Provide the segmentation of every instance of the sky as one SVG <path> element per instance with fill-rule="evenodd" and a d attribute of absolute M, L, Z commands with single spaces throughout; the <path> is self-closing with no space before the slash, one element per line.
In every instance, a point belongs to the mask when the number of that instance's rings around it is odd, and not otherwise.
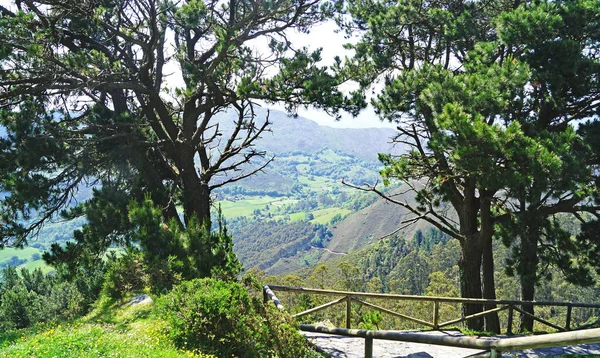
<path fill-rule="evenodd" d="M 335 55 L 343 58 L 346 56 L 351 56 L 352 52 L 343 48 L 343 44 L 349 42 L 342 34 L 334 32 L 337 28 L 336 24 L 332 21 L 313 28 L 309 34 L 304 34 L 296 32 L 288 34 L 296 48 L 305 46 L 311 49 L 322 48 L 322 65 L 333 65 Z M 370 106 L 362 111 L 356 119 L 344 112 L 340 121 L 336 121 L 333 117 L 321 110 L 312 108 L 306 109 L 299 109 L 298 114 L 301 116 L 314 121 L 321 125 L 340 128 L 370 128 L 374 127 L 395 128 L 395 124 L 380 121 Z M 273 108 L 283 110 L 283 106 L 270 106 Z"/>

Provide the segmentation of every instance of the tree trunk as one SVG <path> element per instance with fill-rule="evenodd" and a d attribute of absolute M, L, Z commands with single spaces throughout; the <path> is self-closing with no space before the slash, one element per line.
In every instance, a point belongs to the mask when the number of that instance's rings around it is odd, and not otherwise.
<path fill-rule="evenodd" d="M 521 256 L 520 260 L 521 270 L 520 274 L 521 282 L 521 300 L 528 301 L 534 301 L 536 274 L 538 260 L 537 253 L 537 238 L 536 234 L 537 230 L 528 230 L 528 234 L 521 236 Z M 533 332 L 533 318 L 523 314 L 520 315 L 520 325 L 519 329 L 521 332 L 526 331 Z M 534 313 L 534 307 L 530 304 L 523 304 L 520 309 L 533 315 Z"/>
<path fill-rule="evenodd" d="M 459 262 L 461 281 L 461 296 L 464 298 L 482 298 L 482 290 L 480 269 L 482 260 L 482 253 L 481 246 L 478 241 L 478 236 L 467 238 L 461 242 L 461 258 Z M 463 304 L 463 315 L 467 316 L 481 312 L 483 308 L 481 304 Z M 467 325 L 470 330 L 482 331 L 484 327 L 482 317 L 467 321 Z"/>
<path fill-rule="evenodd" d="M 483 298 L 488 299 L 496 299 L 495 291 L 494 268 L 492 244 L 492 236 L 485 238 L 483 249 L 482 260 L 483 291 Z M 485 316 L 485 331 L 500 334 L 500 325 L 498 315 L 496 312 Z M 496 309 L 496 304 L 485 304 L 484 306 L 485 310 Z"/>
<path fill-rule="evenodd" d="M 211 223 L 210 212 L 210 190 L 207 184 L 195 184 L 190 188 L 186 187 L 182 193 L 182 199 L 184 210 L 184 216 L 186 227 L 190 221 L 194 216 L 197 219 L 199 224 L 206 224 L 210 228 Z"/>
<path fill-rule="evenodd" d="M 211 223 L 210 210 L 211 201 L 210 196 L 211 192 L 206 178 L 199 177 L 196 168 L 194 158 L 196 153 L 192 146 L 185 143 L 179 143 L 177 148 L 180 154 L 177 162 L 180 169 L 180 173 L 179 177 L 181 181 L 182 190 L 181 195 L 181 200 L 183 205 L 185 226 L 187 226 L 193 218 L 197 219 L 198 223 L 202 225 L 206 224 L 210 228 Z"/>

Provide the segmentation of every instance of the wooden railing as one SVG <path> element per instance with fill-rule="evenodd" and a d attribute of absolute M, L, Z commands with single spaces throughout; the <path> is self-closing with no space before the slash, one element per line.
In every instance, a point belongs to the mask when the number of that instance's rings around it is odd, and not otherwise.
<path fill-rule="evenodd" d="M 404 295 L 373 293 L 340 291 L 272 285 L 266 287 L 274 291 L 288 292 L 308 294 L 342 296 L 338 299 L 293 315 L 295 317 L 300 317 L 320 311 L 326 308 L 340 304 L 346 304 L 346 328 L 351 328 L 351 302 L 357 303 L 394 316 L 435 329 L 446 327 L 473 319 L 482 317 L 495 312 L 508 311 L 508 316 L 506 333 L 513 334 L 513 319 L 515 311 L 528 316 L 541 323 L 559 331 L 568 331 L 572 329 L 584 329 L 599 323 L 598 321 L 586 325 L 573 328 L 571 320 L 573 308 L 600 308 L 600 304 L 569 302 L 535 301 L 501 300 L 478 299 L 449 297 Z M 432 321 L 428 321 L 406 315 L 365 301 L 368 298 L 425 302 L 432 302 Z M 499 307 L 471 315 L 458 318 L 440 323 L 440 303 L 479 304 L 493 304 Z M 521 309 L 522 305 L 568 307 L 564 327 L 531 314 Z"/>
<path fill-rule="evenodd" d="M 600 342 L 600 328 L 548 334 L 543 335 L 493 339 L 489 338 L 480 338 L 432 335 L 422 332 L 412 332 L 377 330 L 365 330 L 338 328 L 301 324 L 300 329 L 304 331 L 365 338 L 365 358 L 372 358 L 373 346 L 373 340 L 377 339 L 406 342 L 429 344 L 481 350 L 481 354 L 475 355 L 481 357 L 502 357 L 502 352 L 541 348 L 556 347 Z"/>
<path fill-rule="evenodd" d="M 446 297 L 403 295 L 354 292 L 280 286 L 268 286 L 264 285 L 264 299 L 273 301 L 280 310 L 285 308 L 272 291 L 277 291 L 308 294 L 342 296 L 332 301 L 293 315 L 297 318 L 311 314 L 339 304 L 346 304 L 345 321 L 345 328 L 335 328 L 302 324 L 299 329 L 306 331 L 326 333 L 365 338 L 365 357 L 372 357 L 372 349 L 373 339 L 378 339 L 433 344 L 485 350 L 484 356 L 500 357 L 502 351 L 519 350 L 600 342 L 600 329 L 585 329 L 599 322 L 577 327 L 578 331 L 572 332 L 553 333 L 544 335 L 513 338 L 485 339 L 465 337 L 440 336 L 433 336 L 423 333 L 412 333 L 382 330 L 363 330 L 351 329 L 352 302 L 416 323 L 429 327 L 435 330 L 497 312 L 508 310 L 507 333 L 511 334 L 514 311 L 530 316 L 535 320 L 559 331 L 566 331 L 571 330 L 571 317 L 572 309 L 576 307 L 591 308 L 600 308 L 600 304 L 540 301 L 495 300 Z M 399 313 L 365 301 L 366 298 L 432 302 L 433 312 L 431 322 Z M 468 316 L 462 317 L 444 322 L 440 322 L 440 303 L 481 304 L 495 304 L 499 307 Z M 533 315 L 519 308 L 523 305 L 567 307 L 566 323 L 563 327 Z"/>

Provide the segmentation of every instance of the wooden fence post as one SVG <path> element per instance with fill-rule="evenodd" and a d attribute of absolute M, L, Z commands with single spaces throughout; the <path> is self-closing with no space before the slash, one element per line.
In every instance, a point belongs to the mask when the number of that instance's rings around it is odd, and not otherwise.
<path fill-rule="evenodd" d="M 439 301 L 434 301 L 433 320 L 433 328 L 434 330 L 438 330 L 439 328 Z"/>
<path fill-rule="evenodd" d="M 351 328 L 351 296 L 347 296 L 346 299 L 346 328 L 349 329 Z"/>
<path fill-rule="evenodd" d="M 365 358 L 372 358 L 373 356 L 373 338 L 371 337 L 366 337 L 365 340 Z"/>
<path fill-rule="evenodd" d="M 572 305 L 568 305 L 567 308 L 566 322 L 565 326 L 565 330 L 570 330 L 571 322 L 572 309 Z"/>
<path fill-rule="evenodd" d="M 512 334 L 513 316 L 513 305 L 511 304 L 508 309 L 508 315 L 507 330 L 507 334 Z"/>

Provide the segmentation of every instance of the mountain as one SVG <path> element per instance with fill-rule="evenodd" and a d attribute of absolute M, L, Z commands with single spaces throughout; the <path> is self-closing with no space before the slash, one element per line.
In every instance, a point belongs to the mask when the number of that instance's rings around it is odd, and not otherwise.
<path fill-rule="evenodd" d="M 345 261 L 342 257 L 356 252 L 389 237 L 396 237 L 411 240 L 418 231 L 426 232 L 432 226 L 422 220 L 404 228 L 402 222 L 412 217 L 406 210 L 381 198 L 371 195 L 357 195 L 344 203 L 337 203 L 356 209 L 355 203 L 367 205 L 357 210 L 347 209 L 352 212 L 338 221 L 333 220 L 318 226 L 315 221 L 303 221 L 302 225 L 297 222 L 270 220 L 264 216 L 261 218 L 237 220 L 230 224 L 234 241 L 234 249 L 246 269 L 256 267 L 272 275 L 279 275 L 291 272 L 335 259 Z M 388 195 L 396 195 L 404 191 L 401 186 L 388 191 Z M 306 210 L 308 214 L 316 211 Z M 321 235 L 320 241 L 317 236 Z"/>
<path fill-rule="evenodd" d="M 271 109 L 257 108 L 256 113 L 257 123 L 263 123 L 266 118 L 272 123 L 270 132 L 265 133 L 255 144 L 258 149 L 266 150 L 268 154 L 275 155 L 296 152 L 316 153 L 324 148 L 329 148 L 335 151 L 340 151 L 355 156 L 364 161 L 377 162 L 377 153 L 388 153 L 399 150 L 390 143 L 391 139 L 396 133 L 393 129 L 385 128 L 334 128 L 320 125 L 315 122 L 300 116 L 291 116 L 284 112 Z M 233 112 L 222 113 L 219 121 L 224 131 L 229 132 L 233 127 L 233 123 L 236 118 Z"/>
<path fill-rule="evenodd" d="M 284 196 L 297 196 L 300 186 L 307 185 L 306 181 L 315 177 L 332 181 L 348 180 L 355 183 L 373 182 L 378 178 L 381 165 L 378 159 L 378 153 L 397 153 L 402 149 L 390 143 L 395 131 L 388 128 L 380 128 L 350 129 L 321 126 L 315 122 L 300 116 L 290 116 L 283 112 L 258 108 L 256 112 L 256 121 L 259 125 L 267 119 L 271 122 L 270 128 L 256 142 L 255 149 L 266 151 L 265 158 L 255 158 L 252 163 L 241 167 L 243 171 L 248 172 L 259 167 L 269 159 L 274 159 L 263 171 L 218 191 L 219 199 L 236 194 Z M 234 112 L 220 113 L 219 125 L 225 137 L 233 130 L 236 117 Z M 222 181 L 228 177 L 221 177 Z"/>
<path fill-rule="evenodd" d="M 371 183 L 378 179 L 381 166 L 377 159 L 377 153 L 399 152 L 389 141 L 395 134 L 395 130 L 382 128 L 350 129 L 326 127 L 299 116 L 289 116 L 283 112 L 259 108 L 256 112 L 258 124 L 267 118 L 271 123 L 270 129 L 256 143 L 257 149 L 266 151 L 266 157 L 275 159 L 261 172 L 215 191 L 215 203 L 220 206 L 234 240 L 234 248 L 245 268 L 258 267 L 270 273 L 283 273 L 323 261 L 360 248 L 395 230 L 406 215 L 401 213 L 398 208 L 342 184 L 341 178 L 356 184 Z M 48 224 L 38 237 L 36 245 L 42 252 L 53 242 L 64 243 L 82 223 Z M 233 129 L 235 117 L 233 112 L 220 113 L 219 125 L 225 136 Z M 83 187 L 77 201 L 84 201 L 92 194 Z M 261 159 L 244 168 L 249 171 L 269 159 Z M 411 238 L 414 230 L 407 229 L 401 233 Z M 66 230 L 55 230 L 60 227 Z"/>
<path fill-rule="evenodd" d="M 412 238 L 415 232 L 419 230 L 424 230 L 432 226 L 423 220 L 399 230 L 398 229 L 406 225 L 402 222 L 415 216 L 410 213 L 406 209 L 381 198 L 378 198 L 369 206 L 349 215 L 342 221 L 338 223 L 331 229 L 333 236 L 326 248 L 336 252 L 343 252 L 348 253 L 357 250 L 393 233 L 398 237 Z M 396 196 L 407 189 L 403 187 L 397 187 L 386 193 L 391 196 Z"/>

